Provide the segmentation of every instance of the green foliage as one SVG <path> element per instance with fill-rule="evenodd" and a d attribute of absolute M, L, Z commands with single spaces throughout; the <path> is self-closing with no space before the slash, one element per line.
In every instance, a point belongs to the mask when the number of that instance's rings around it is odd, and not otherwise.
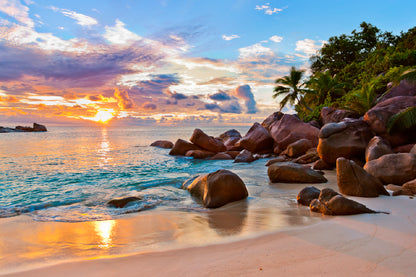
<path fill-rule="evenodd" d="M 388 120 L 387 131 L 390 133 L 396 131 L 404 131 L 416 128 L 416 107 L 410 107 L 390 117 L 389 122 Z"/>
<path fill-rule="evenodd" d="M 364 114 L 367 110 L 377 103 L 377 99 L 387 92 L 391 85 L 396 85 L 403 79 L 416 81 L 416 27 L 411 29 L 396 36 L 389 32 L 383 32 L 373 25 L 363 22 L 358 30 L 353 30 L 350 35 L 342 35 L 331 37 L 328 42 L 322 48 L 317 55 L 311 57 L 311 67 L 313 74 L 306 83 L 307 89 L 303 94 L 295 108 L 301 118 L 308 120 L 317 118 L 323 105 L 354 110 L 360 114 Z M 310 106 L 312 109 L 305 108 Z"/>

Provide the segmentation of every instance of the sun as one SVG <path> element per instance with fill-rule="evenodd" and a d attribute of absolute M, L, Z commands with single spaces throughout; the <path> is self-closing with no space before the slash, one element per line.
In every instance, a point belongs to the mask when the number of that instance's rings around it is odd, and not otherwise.
<path fill-rule="evenodd" d="M 113 112 L 114 114 L 114 110 L 111 109 L 107 110 L 102 109 L 101 111 L 100 109 L 92 119 L 94 121 L 102 123 L 106 123 L 114 117 Z"/>

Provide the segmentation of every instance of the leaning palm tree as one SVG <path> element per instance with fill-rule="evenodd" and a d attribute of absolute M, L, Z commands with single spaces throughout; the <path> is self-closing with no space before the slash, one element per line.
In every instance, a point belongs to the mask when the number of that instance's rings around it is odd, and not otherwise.
<path fill-rule="evenodd" d="M 308 90 L 303 88 L 305 85 L 300 83 L 303 76 L 304 72 L 303 70 L 296 70 L 296 68 L 292 66 L 291 70 L 289 75 L 278 79 L 274 82 L 278 85 L 274 89 L 273 99 L 280 96 L 284 96 L 280 102 L 279 101 L 280 106 L 280 110 L 289 102 L 292 106 L 296 102 L 306 107 L 310 112 L 312 109 L 306 105 L 306 104 L 302 99 L 302 95 L 306 93 Z"/>

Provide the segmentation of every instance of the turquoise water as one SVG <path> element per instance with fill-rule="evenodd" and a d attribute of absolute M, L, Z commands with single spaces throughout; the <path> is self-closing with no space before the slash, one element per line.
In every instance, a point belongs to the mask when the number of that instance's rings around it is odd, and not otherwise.
<path fill-rule="evenodd" d="M 86 221 L 111 219 L 124 214 L 138 212 L 158 207 L 172 208 L 186 210 L 198 210 L 203 208 L 194 202 L 187 192 L 180 188 L 182 183 L 188 178 L 196 174 L 211 172 L 222 168 L 231 169 L 236 166 L 230 161 L 203 161 L 185 157 L 174 157 L 168 155 L 169 150 L 149 146 L 154 140 L 165 139 L 174 141 L 178 138 L 189 139 L 194 128 L 178 127 L 103 127 L 99 126 L 89 127 L 52 127 L 45 133 L 14 133 L 0 134 L 0 217 L 10 217 L 26 213 L 39 221 Z M 108 207 L 106 203 L 112 199 L 127 196 L 142 196 L 143 200 L 121 209 Z M 210 135 L 216 136 L 232 127 L 207 127 L 203 130 Z M 248 127 L 235 127 L 244 135 Z M 249 165 L 240 165 L 240 170 Z"/>

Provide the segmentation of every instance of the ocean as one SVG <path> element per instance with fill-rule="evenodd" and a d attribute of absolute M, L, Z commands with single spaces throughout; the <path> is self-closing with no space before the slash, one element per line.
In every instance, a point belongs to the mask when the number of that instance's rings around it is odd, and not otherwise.
<path fill-rule="evenodd" d="M 320 215 L 310 213 L 308 207 L 299 207 L 296 202 L 296 194 L 308 184 L 271 184 L 267 176 L 266 158 L 250 163 L 235 163 L 231 160 L 216 161 L 170 156 L 169 150 L 149 146 L 153 141 L 162 139 L 174 142 L 179 138 L 190 140 L 194 127 L 91 126 L 87 127 L 48 126 L 48 133 L 0 133 L 0 266 L 7 272 L 48 262 L 65 261 L 79 258 L 118 255 L 179 247 L 185 247 L 215 243 L 238 239 L 294 227 L 312 224 L 321 220 Z M 213 172 L 220 169 L 228 169 L 240 176 L 246 185 L 249 193 L 248 199 L 232 203 L 218 209 L 206 209 L 181 188 L 182 183 L 194 175 Z M 123 208 L 116 208 L 106 205 L 111 199 L 137 195 L 143 199 Z M 250 126 L 201 127 L 209 135 L 216 136 L 235 127 L 243 136 Z M 336 184 L 335 176 L 326 175 L 331 184 Z M 329 184 L 317 184 L 318 189 Z"/>

